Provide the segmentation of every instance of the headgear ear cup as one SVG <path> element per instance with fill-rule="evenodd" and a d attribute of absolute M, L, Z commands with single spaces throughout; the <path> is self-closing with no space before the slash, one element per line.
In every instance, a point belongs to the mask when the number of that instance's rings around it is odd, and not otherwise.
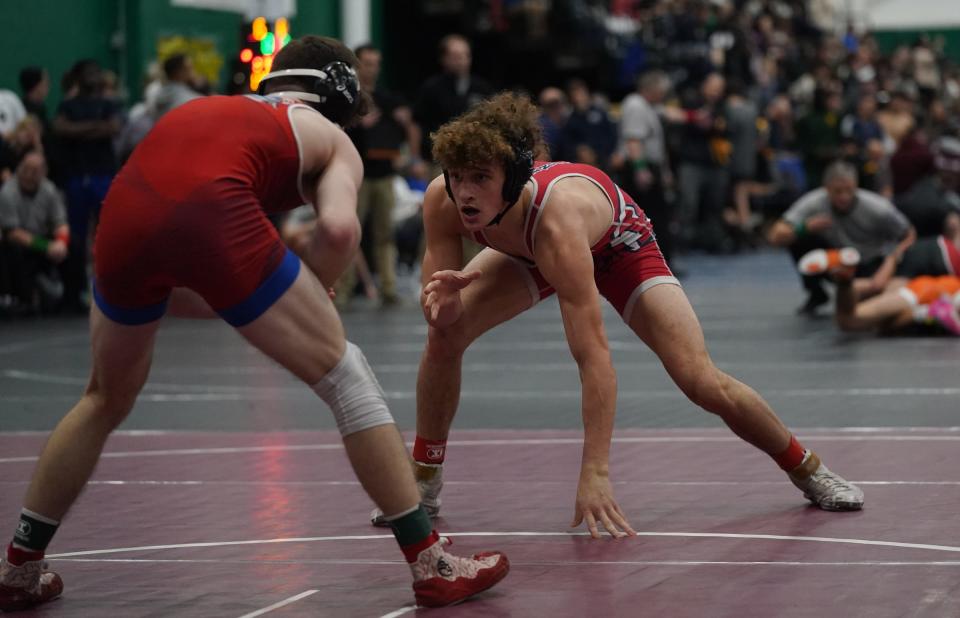
<path fill-rule="evenodd" d="M 342 126 L 346 125 L 351 119 L 358 104 L 359 94 L 359 85 L 356 73 L 350 66 L 340 60 L 330 63 L 323 68 L 324 77 L 318 77 L 314 85 L 314 92 L 322 98 L 318 109 L 324 116 Z"/>
<path fill-rule="evenodd" d="M 263 95 L 266 80 L 284 77 L 315 77 L 307 94 L 315 96 L 309 104 L 331 121 L 343 126 L 350 122 L 359 103 L 359 83 L 354 69 L 342 61 L 334 61 L 326 65 L 322 70 L 308 69 L 284 69 L 269 73 L 261 79 L 257 93 Z"/>
<path fill-rule="evenodd" d="M 514 145 L 514 158 L 505 168 L 505 178 L 502 191 L 502 197 L 505 202 L 511 205 L 518 200 L 525 184 L 532 175 L 534 160 L 533 152 L 524 144 Z"/>

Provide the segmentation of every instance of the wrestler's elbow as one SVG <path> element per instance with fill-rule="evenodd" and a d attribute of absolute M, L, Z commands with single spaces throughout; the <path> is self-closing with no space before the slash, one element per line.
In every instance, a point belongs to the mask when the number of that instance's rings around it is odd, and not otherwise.
<path fill-rule="evenodd" d="M 322 219 L 317 228 L 317 234 L 323 245 L 328 250 L 346 254 L 355 252 L 360 243 L 361 231 L 359 220 L 354 216 L 343 216 L 341 217 L 330 217 Z"/>

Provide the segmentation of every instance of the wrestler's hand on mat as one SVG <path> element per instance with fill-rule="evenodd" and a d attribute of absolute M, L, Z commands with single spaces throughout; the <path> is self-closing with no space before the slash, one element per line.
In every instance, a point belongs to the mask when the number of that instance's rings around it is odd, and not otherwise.
<path fill-rule="evenodd" d="M 473 281 L 482 276 L 480 271 L 467 272 L 450 270 L 436 271 L 423 289 L 424 299 L 424 313 L 429 324 L 437 328 L 443 328 L 457 321 L 462 314 L 463 308 L 459 292 Z"/>
<path fill-rule="evenodd" d="M 613 538 L 619 538 L 636 535 L 614 497 L 609 477 L 606 473 L 582 471 L 577 492 L 574 517 L 571 527 L 578 527 L 585 519 L 592 538 L 598 539 L 601 535 L 598 528 L 598 521 Z"/>

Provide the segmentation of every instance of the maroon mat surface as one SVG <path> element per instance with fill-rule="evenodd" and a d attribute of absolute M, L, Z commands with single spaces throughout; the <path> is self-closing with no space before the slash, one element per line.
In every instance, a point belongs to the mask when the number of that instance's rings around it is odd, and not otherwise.
<path fill-rule="evenodd" d="M 440 531 L 451 534 L 456 552 L 502 549 L 511 558 L 512 572 L 500 586 L 461 606 L 429 612 L 429 616 L 960 616 L 960 472 L 956 465 L 960 433 L 950 429 L 824 430 L 797 431 L 833 470 L 862 485 L 868 501 L 864 512 L 830 514 L 811 507 L 768 458 L 722 430 L 629 430 L 616 432 L 611 471 L 617 498 L 640 536 L 634 539 L 593 541 L 570 529 L 580 452 L 580 434 L 568 431 L 457 431 L 448 450 Z M 352 475 L 336 435 L 330 432 L 250 433 L 133 433 L 115 434 L 90 486 L 67 518 L 49 551 L 50 564 L 63 576 L 66 588 L 62 599 L 22 616 L 413 616 L 409 574 L 389 533 L 366 524 L 371 505 Z M 0 515 L 12 527 L 44 434 L 0 434 Z"/>

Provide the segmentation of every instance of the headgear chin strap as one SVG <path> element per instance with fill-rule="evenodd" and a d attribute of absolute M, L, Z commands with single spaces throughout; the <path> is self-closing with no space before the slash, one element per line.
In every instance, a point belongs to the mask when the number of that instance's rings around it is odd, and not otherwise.
<path fill-rule="evenodd" d="M 328 119 L 344 127 L 351 120 L 359 102 L 359 83 L 355 70 L 343 61 L 335 61 L 327 64 L 322 70 L 310 69 L 286 69 L 270 72 L 261 79 L 257 92 L 263 96 L 266 80 L 291 77 L 315 77 L 306 92 L 290 92 L 290 94 L 308 102 Z"/>
<path fill-rule="evenodd" d="M 519 199 L 526 183 L 532 176 L 534 161 L 534 154 L 527 141 L 523 140 L 519 143 L 513 145 L 513 159 L 504 165 L 505 176 L 502 191 L 502 198 L 505 203 L 504 207 L 485 227 L 497 226 L 505 215 Z M 456 203 L 450 183 L 448 171 L 444 168 L 443 173 L 446 191 L 451 200 Z"/>

